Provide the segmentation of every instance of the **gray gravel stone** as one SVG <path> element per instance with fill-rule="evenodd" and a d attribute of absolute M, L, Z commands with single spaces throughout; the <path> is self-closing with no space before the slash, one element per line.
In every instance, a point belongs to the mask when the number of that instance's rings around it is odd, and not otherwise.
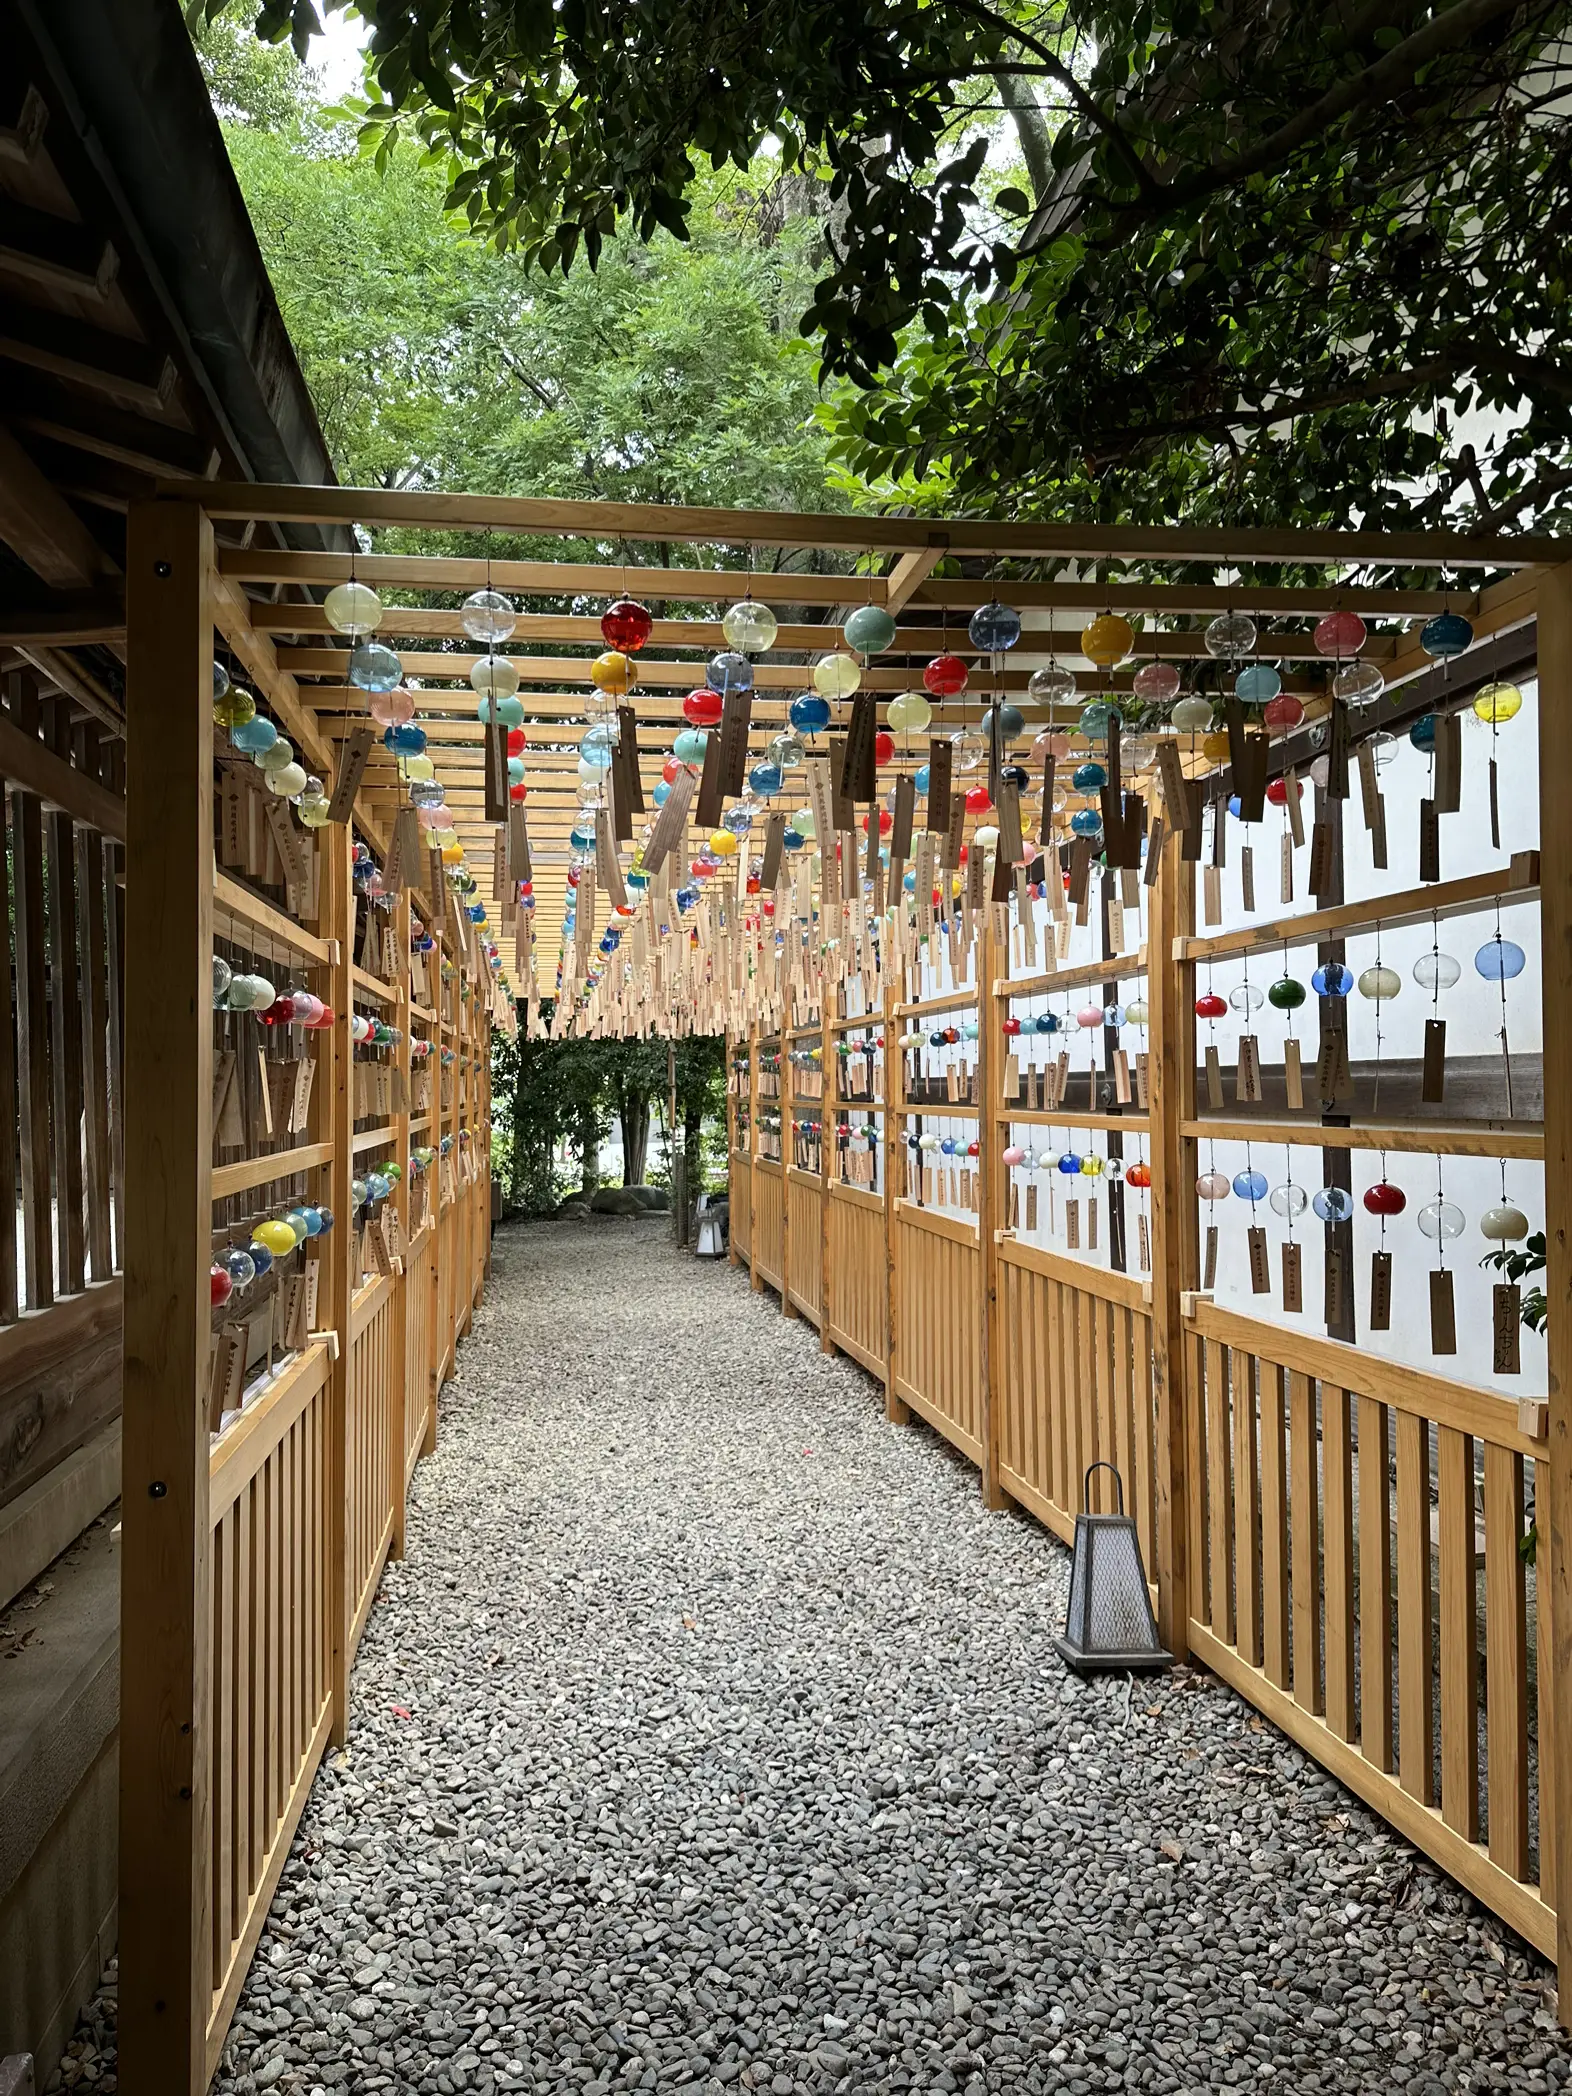
<path fill-rule="evenodd" d="M 406 1562 L 388 1568 L 354 1673 L 352 1735 L 318 1777 L 236 2017 L 214 2089 L 557 2096 L 1113 2091 L 1550 2091 L 1572 2078 L 1572 2047 L 1555 2026 L 1552 1976 L 1511 1935 L 1216 1682 L 1184 1670 L 1134 1686 L 1067 1678 L 1051 1647 L 1065 1604 L 1066 1553 L 1026 1516 L 984 1512 L 973 1472 L 925 1429 L 888 1427 L 877 1388 L 731 1269 L 679 1257 L 653 1223 L 593 1241 L 570 1222 L 502 1232 L 488 1298 L 442 1400 L 437 1451 L 415 1474 Z M 97 1999 L 55 2085 L 112 2087 L 112 1994 Z"/>

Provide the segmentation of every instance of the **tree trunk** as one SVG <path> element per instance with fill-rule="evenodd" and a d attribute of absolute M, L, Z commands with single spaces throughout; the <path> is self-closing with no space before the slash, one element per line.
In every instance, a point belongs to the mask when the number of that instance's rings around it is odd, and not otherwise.
<path fill-rule="evenodd" d="M 1052 142 L 1044 113 L 1029 80 L 1019 75 L 1006 72 L 996 76 L 1002 102 L 1012 117 L 1032 187 L 1034 204 L 1041 205 L 1053 182 Z"/>
<path fill-rule="evenodd" d="M 644 1184 L 650 1126 L 650 1100 L 646 1097 L 632 1096 L 624 1099 L 618 1107 L 622 1136 L 624 1173 L 623 1182 L 625 1186 Z"/>
<path fill-rule="evenodd" d="M 581 1188 L 586 1195 L 595 1191 L 599 1185 L 598 1138 L 594 1110 L 586 1108 L 579 1111 L 578 1144 L 581 1157 Z"/>
<path fill-rule="evenodd" d="M 703 1117 L 701 1109 L 690 1109 L 684 1113 L 683 1140 L 686 1168 L 686 1183 L 690 1201 L 703 1189 L 703 1170 L 701 1160 L 701 1140 Z"/>

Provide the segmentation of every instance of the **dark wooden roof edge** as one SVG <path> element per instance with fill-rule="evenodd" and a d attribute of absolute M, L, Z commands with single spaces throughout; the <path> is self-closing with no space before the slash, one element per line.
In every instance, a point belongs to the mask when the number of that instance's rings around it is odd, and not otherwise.
<path fill-rule="evenodd" d="M 157 298 L 183 373 L 200 393 L 243 477 L 331 484 L 336 476 L 177 0 L 15 0 L 17 11 L 51 76 L 50 88 L 113 207 Z M 342 528 L 288 527 L 279 537 L 296 546 L 348 545 Z"/>

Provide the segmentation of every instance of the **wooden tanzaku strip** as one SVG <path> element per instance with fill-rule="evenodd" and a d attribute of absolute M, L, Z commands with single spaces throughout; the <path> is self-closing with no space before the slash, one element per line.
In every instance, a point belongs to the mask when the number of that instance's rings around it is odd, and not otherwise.
<path fill-rule="evenodd" d="M 1536 900 L 1540 881 L 1540 855 L 1536 850 L 1514 853 L 1507 867 L 1445 883 L 1422 886 L 1210 936 L 1185 937 L 1174 941 L 1174 959 L 1181 962 L 1214 961 L 1288 944 L 1303 944 L 1364 931 L 1430 922 L 1433 916 L 1466 915 L 1498 900 L 1507 904 Z"/>
<path fill-rule="evenodd" d="M 1347 1343 L 1297 1331 L 1237 1313 L 1203 1297 L 1194 1302 L 1184 1320 L 1194 1333 L 1250 1352 L 1285 1369 L 1327 1381 L 1393 1409 L 1454 1427 L 1489 1444 L 1514 1449 L 1530 1459 L 1543 1453 L 1543 1443 L 1532 1439 L 1519 1425 L 1517 1400 L 1373 1355 Z"/>
<path fill-rule="evenodd" d="M 211 1177 L 212 1200 L 218 1201 L 275 1181 L 286 1179 L 329 1162 L 333 1155 L 332 1143 L 322 1142 L 278 1151 L 225 1166 L 214 1166 Z"/>
<path fill-rule="evenodd" d="M 1173 562 L 1337 564 L 1370 560 L 1411 567 L 1518 568 L 1563 558 L 1566 542 L 1547 537 L 1466 535 L 1429 532 L 1340 532 L 1320 529 L 1095 525 L 1047 520 L 1026 523 L 716 508 L 395 490 L 168 479 L 155 483 L 158 498 L 198 504 L 210 519 L 409 526 L 457 530 L 493 527 L 563 536 L 733 545 L 825 547 L 897 553 L 930 547 L 941 537 L 952 553 Z"/>
<path fill-rule="evenodd" d="M 305 960 L 324 966 L 331 958 L 330 942 L 303 929 L 279 910 L 215 867 L 213 886 L 214 929 L 219 935 L 244 946 L 252 933 L 259 933 Z"/>

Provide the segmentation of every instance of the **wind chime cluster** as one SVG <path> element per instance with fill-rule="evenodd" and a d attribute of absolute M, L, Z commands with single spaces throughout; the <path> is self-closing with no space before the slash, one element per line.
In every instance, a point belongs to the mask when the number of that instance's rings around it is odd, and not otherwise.
<path fill-rule="evenodd" d="M 440 860 L 445 881 L 474 931 L 487 967 L 506 995 L 511 995 L 496 940 L 489 935 L 488 913 L 456 832 L 454 817 L 428 748 L 428 735 L 417 719 L 417 695 L 405 681 L 398 652 L 373 638 L 385 615 L 378 592 L 354 578 L 329 590 L 323 605 L 329 625 L 352 642 L 346 672 L 349 683 L 366 693 L 369 718 L 382 730 L 382 743 L 395 762 L 417 828 L 419 845 Z M 468 596 L 460 612 L 466 634 L 487 648 L 470 673 L 480 721 L 489 722 L 493 707 L 506 726 L 509 778 L 520 801 L 524 793 L 522 706 L 516 697 L 519 675 L 510 659 L 495 652 L 514 630 L 515 612 L 507 597 L 485 588 Z M 374 869 L 367 893 L 385 892 Z"/>

